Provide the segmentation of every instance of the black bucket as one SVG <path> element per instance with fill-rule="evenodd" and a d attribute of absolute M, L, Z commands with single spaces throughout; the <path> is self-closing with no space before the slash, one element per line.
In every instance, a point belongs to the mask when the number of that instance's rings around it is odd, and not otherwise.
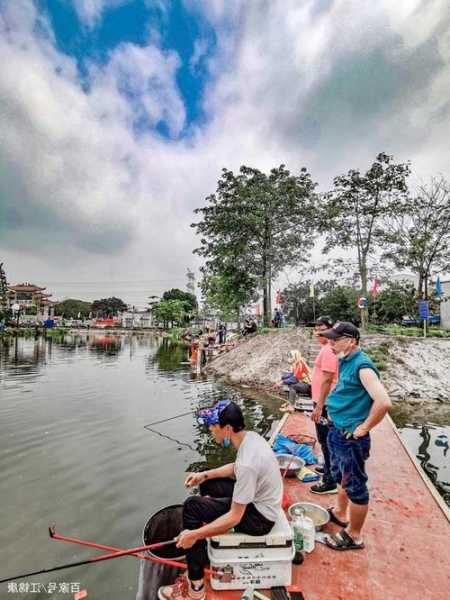
<path fill-rule="evenodd" d="M 173 505 L 161 509 L 149 518 L 143 530 L 143 541 L 145 545 L 149 545 L 173 539 L 182 531 L 183 527 L 182 515 L 183 511 L 183 505 Z M 171 584 L 184 570 L 162 564 L 142 560 L 140 569 L 138 589 L 136 600 L 154 600 L 157 596 L 158 587 Z M 177 561 L 185 558 L 184 550 L 173 544 L 147 552 L 148 554 L 158 558 L 168 559 Z"/>
<path fill-rule="evenodd" d="M 150 517 L 143 530 L 143 541 L 145 545 L 149 545 L 170 540 L 178 536 L 183 529 L 183 505 L 174 505 L 163 508 Z M 184 550 L 173 544 L 147 552 L 159 558 L 178 560 L 185 558 Z"/>

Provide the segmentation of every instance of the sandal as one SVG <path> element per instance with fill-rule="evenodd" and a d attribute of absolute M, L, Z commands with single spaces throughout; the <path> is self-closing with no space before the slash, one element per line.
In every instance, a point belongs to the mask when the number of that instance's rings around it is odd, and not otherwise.
<path fill-rule="evenodd" d="M 334 550 L 340 551 L 351 550 L 357 550 L 362 549 L 365 547 L 363 542 L 355 542 L 353 538 L 349 535 L 345 529 L 337 534 L 332 535 L 328 537 L 325 541 L 326 545 L 330 548 Z"/>
<path fill-rule="evenodd" d="M 335 507 L 331 507 L 327 509 L 328 513 L 330 516 L 330 522 L 334 523 L 338 525 L 343 528 L 347 527 L 350 523 L 342 521 L 334 514 L 333 509 Z"/>

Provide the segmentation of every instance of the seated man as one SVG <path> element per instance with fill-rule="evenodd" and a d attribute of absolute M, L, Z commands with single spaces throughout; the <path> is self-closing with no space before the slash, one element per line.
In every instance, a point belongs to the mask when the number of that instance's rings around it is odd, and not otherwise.
<path fill-rule="evenodd" d="M 216 442 L 225 447 L 233 446 L 237 451 L 235 462 L 215 469 L 189 475 L 184 484 L 188 487 L 200 486 L 200 496 L 189 496 L 184 503 L 183 520 L 184 529 L 178 537 L 177 546 L 187 550 L 188 579 L 183 575 L 174 585 L 161 587 L 158 593 L 159 600 L 202 600 L 206 597 L 203 578 L 204 568 L 208 562 L 206 539 L 216 535 L 224 534 L 232 528 L 241 533 L 258 536 L 269 534 L 280 512 L 283 486 L 278 463 L 273 452 L 268 444 L 259 434 L 245 430 L 244 418 L 240 407 L 233 402 L 226 400 L 217 403 L 214 407 L 200 411 L 198 420 L 208 426 Z"/>

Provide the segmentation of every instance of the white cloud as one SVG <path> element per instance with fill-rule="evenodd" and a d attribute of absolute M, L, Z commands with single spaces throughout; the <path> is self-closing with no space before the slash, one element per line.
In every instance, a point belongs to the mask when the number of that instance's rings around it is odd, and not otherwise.
<path fill-rule="evenodd" d="M 222 166 L 236 169 L 243 163 L 266 169 L 284 162 L 293 170 L 305 164 L 322 184 L 327 186 L 334 175 L 353 167 L 365 168 L 380 150 L 392 153 L 400 160 L 412 159 L 416 173 L 423 176 L 438 172 L 448 175 L 448 133 L 450 125 L 450 42 L 446 3 L 438 0 L 427 3 L 385 0 L 371 4 L 354 1 L 311 0 L 299 3 L 295 0 L 246 2 L 211 0 L 185 0 L 185 5 L 209 19 L 217 38 L 216 54 L 206 59 L 212 76 L 203 98 L 208 123 L 200 128 L 191 125 L 189 138 L 180 137 L 186 126 L 186 111 L 175 80 L 180 58 L 173 52 L 163 52 L 154 40 L 144 47 L 124 43 L 113 50 L 105 66 L 90 65 L 88 92 L 81 87 L 74 62 L 57 51 L 47 24 L 43 20 L 37 37 L 29 2 L 13 1 L 8 12 L 8 30 L 4 29 L 0 46 L 4 65 L 0 82 L 2 109 L 0 132 L 2 207 L 9 233 L 2 230 L 2 250 L 11 278 L 62 281 L 111 279 L 111 293 L 121 293 L 114 280 L 163 279 L 148 292 L 182 284 L 186 267 L 196 263 L 190 252 L 196 243 L 189 225 L 194 218 L 192 212 L 214 188 Z M 172 138 L 135 129 L 139 118 L 154 126 L 164 120 Z M 87 23 L 96 22 L 107 2 L 83 3 Z M 200 38 L 191 61 L 193 67 L 204 51 Z M 141 293 L 129 290 L 132 302 Z"/>
<path fill-rule="evenodd" d="M 131 1 L 132 0 L 73 0 L 74 7 L 79 17 L 83 24 L 89 27 L 93 27 L 100 19 L 106 10 L 116 8 Z"/>

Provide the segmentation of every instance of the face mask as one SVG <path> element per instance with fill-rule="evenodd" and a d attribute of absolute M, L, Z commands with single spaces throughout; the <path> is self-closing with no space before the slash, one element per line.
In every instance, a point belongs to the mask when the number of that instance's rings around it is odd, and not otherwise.
<path fill-rule="evenodd" d="M 341 352 L 337 354 L 337 358 L 340 359 L 346 358 L 344 357 L 346 356 L 344 352 Z"/>
<path fill-rule="evenodd" d="M 225 437 L 222 444 L 224 448 L 228 448 L 230 446 L 231 442 L 230 438 L 229 437 Z"/>

